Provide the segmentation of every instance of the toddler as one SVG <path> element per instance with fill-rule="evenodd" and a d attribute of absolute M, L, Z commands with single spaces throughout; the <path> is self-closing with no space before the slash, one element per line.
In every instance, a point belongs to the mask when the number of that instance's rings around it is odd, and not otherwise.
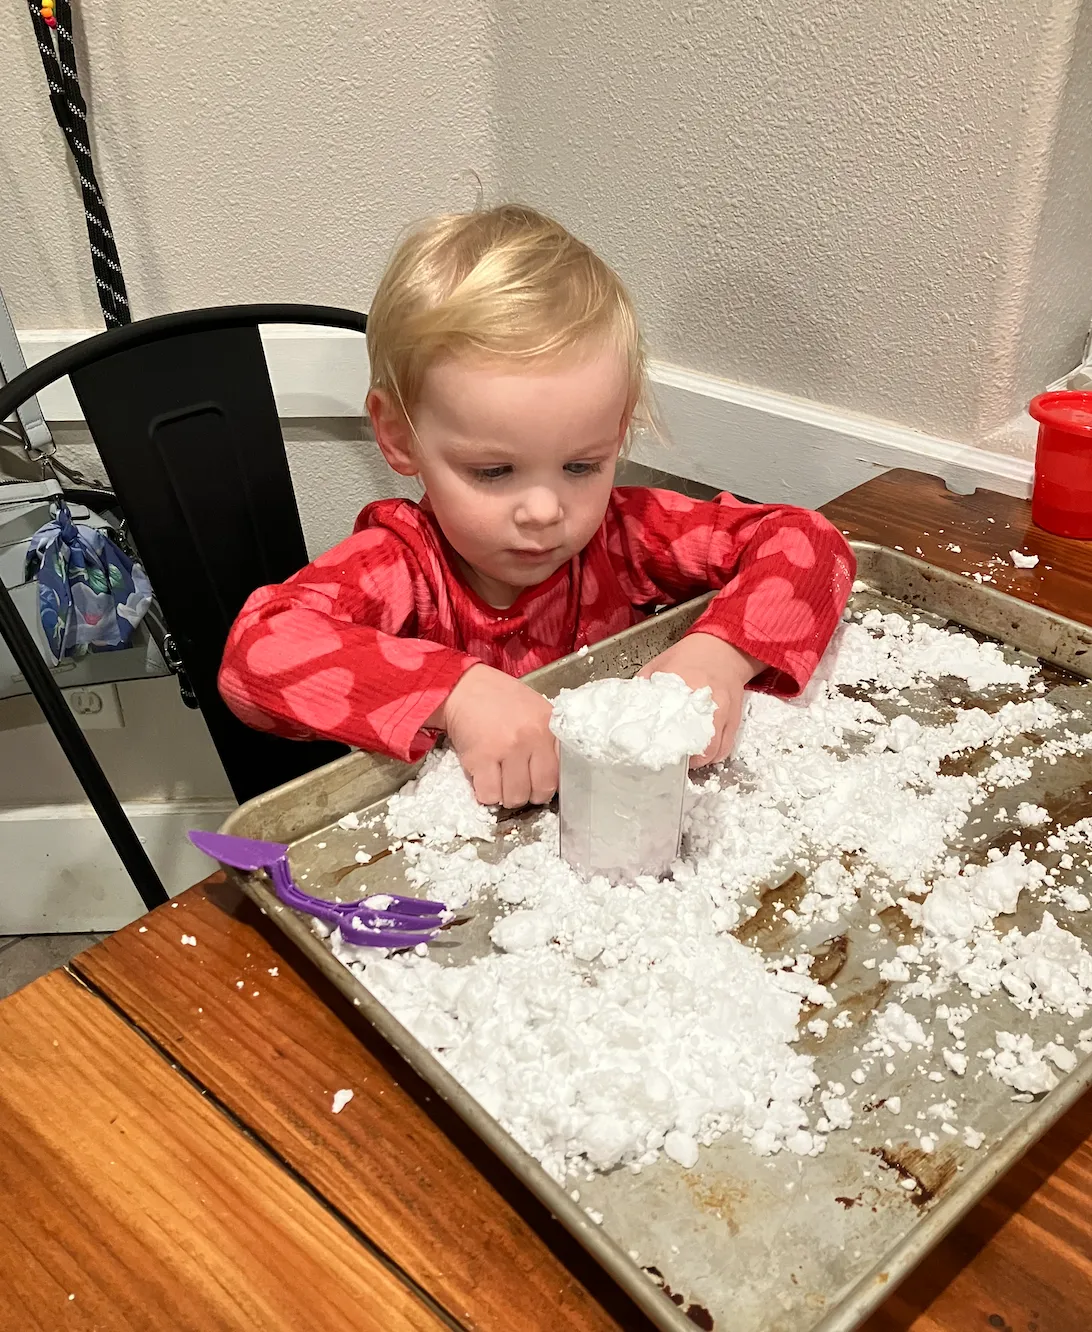
<path fill-rule="evenodd" d="M 446 732 L 481 802 L 515 807 L 550 800 L 558 784 L 555 742 L 549 730 L 551 704 L 517 677 L 639 622 L 653 610 L 717 588 L 717 595 L 686 635 L 643 670 L 674 672 L 692 687 L 710 686 L 717 705 L 716 735 L 696 764 L 714 762 L 731 752 L 746 686 L 791 697 L 803 690 L 840 619 L 854 576 L 854 558 L 837 531 L 817 513 L 785 506 L 743 504 L 726 493 L 707 503 L 649 487 L 613 488 L 615 469 L 632 425 L 648 416 L 645 356 L 632 304 L 617 274 L 559 224 L 524 206 L 429 219 L 398 247 L 377 289 L 366 330 L 372 381 L 366 404 L 379 448 L 394 471 L 423 482 L 423 499 L 372 502 L 358 515 L 353 534 L 279 586 L 262 587 L 248 599 L 229 635 L 219 681 L 225 701 L 247 724 L 294 738 L 325 737 L 406 760 L 419 758 Z"/>

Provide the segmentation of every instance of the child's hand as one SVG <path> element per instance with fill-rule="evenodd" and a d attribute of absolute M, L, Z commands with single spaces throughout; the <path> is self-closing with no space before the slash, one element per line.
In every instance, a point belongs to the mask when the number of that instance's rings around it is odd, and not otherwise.
<path fill-rule="evenodd" d="M 697 632 L 686 636 L 646 665 L 639 674 L 646 677 L 658 672 L 675 674 L 694 690 L 709 685 L 717 709 L 714 715 L 715 735 L 704 753 L 690 759 L 690 768 L 701 767 L 727 757 L 731 752 L 739 725 L 746 683 L 764 668 L 763 663 L 713 635 Z"/>
<path fill-rule="evenodd" d="M 469 668 L 428 723 L 446 732 L 481 804 L 519 808 L 529 803 L 544 804 L 550 800 L 558 787 L 558 764 L 556 740 L 548 728 L 553 706 L 546 698 L 516 679 L 481 663 Z"/>

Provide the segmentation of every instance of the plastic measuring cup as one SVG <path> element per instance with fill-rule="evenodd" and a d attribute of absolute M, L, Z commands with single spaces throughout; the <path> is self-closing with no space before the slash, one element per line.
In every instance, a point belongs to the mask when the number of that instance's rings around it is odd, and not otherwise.
<path fill-rule="evenodd" d="M 615 882 L 644 875 L 662 878 L 677 857 L 680 847 L 688 758 L 659 770 L 631 764 L 594 763 L 563 742 L 560 746 L 559 813 L 561 856 L 583 876 L 603 875 Z"/>
<path fill-rule="evenodd" d="M 1039 424 L 1032 506 L 1032 522 L 1049 532 L 1068 537 L 1092 539 L 1092 391 L 1052 391 L 1035 396 L 1027 410 Z"/>

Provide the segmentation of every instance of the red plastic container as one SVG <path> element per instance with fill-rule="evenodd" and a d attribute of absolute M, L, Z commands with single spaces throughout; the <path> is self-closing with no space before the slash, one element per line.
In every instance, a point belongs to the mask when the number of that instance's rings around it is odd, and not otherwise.
<path fill-rule="evenodd" d="M 1027 409 L 1039 423 L 1032 508 L 1032 522 L 1048 531 L 1066 537 L 1092 539 L 1092 391 L 1055 391 L 1037 395 Z"/>

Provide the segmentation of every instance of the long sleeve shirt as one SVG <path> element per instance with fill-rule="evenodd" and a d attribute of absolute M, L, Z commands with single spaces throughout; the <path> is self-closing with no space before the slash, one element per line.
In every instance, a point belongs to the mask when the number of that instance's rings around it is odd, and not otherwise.
<path fill-rule="evenodd" d="M 468 586 L 429 507 L 404 500 L 377 501 L 360 512 L 353 534 L 281 584 L 260 588 L 248 598 L 229 635 L 219 679 L 222 696 L 242 721 L 293 738 L 325 737 L 406 760 L 420 758 L 436 739 L 424 725 L 468 669 L 480 662 L 517 677 L 637 623 L 658 607 L 718 591 L 690 631 L 714 635 L 767 664 L 751 686 L 789 697 L 803 690 L 836 628 L 852 586 L 855 559 L 841 535 L 816 512 L 786 506 L 745 504 L 726 494 L 705 502 L 655 488 L 613 489 L 603 522 L 587 546 L 542 583 L 526 590 L 506 609 L 491 607 Z"/>

